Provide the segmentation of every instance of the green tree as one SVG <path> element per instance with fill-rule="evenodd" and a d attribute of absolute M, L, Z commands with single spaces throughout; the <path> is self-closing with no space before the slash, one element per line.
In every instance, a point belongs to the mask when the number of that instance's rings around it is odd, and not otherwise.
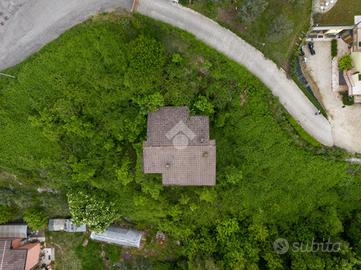
<path fill-rule="evenodd" d="M 352 59 L 350 54 L 347 54 L 343 56 L 339 59 L 338 67 L 339 65 L 339 69 L 344 70 L 349 70 L 353 68 Z"/>
<path fill-rule="evenodd" d="M 119 217 L 116 205 L 116 200 L 113 199 L 117 197 L 113 194 L 110 194 L 102 190 L 97 189 L 89 187 L 75 187 L 70 190 L 67 195 L 70 210 L 73 220 L 77 224 L 87 224 L 91 230 L 98 231 L 102 231 L 108 227 L 111 223 Z"/>
<path fill-rule="evenodd" d="M 141 93 L 148 93 L 150 89 L 154 89 L 160 85 L 162 75 L 163 67 L 165 63 L 165 55 L 163 47 L 159 42 L 152 38 L 147 37 L 141 34 L 139 37 L 131 41 L 128 46 L 128 59 L 129 65 L 127 71 L 125 75 L 125 85 L 129 87 L 134 91 Z"/>
<path fill-rule="evenodd" d="M 203 96 L 199 96 L 197 100 L 196 101 L 193 106 L 194 106 L 194 111 L 195 109 L 196 113 L 200 113 L 208 115 L 210 115 L 214 113 L 214 107 L 212 103 L 206 98 L 208 97 Z"/>
<path fill-rule="evenodd" d="M 24 211 L 23 218 L 24 220 L 32 230 L 37 230 L 45 228 L 48 222 L 48 216 L 42 208 L 37 207 L 35 208 L 29 208 Z"/>
<path fill-rule="evenodd" d="M 8 206 L 4 205 L 0 205 L 0 224 L 2 224 L 6 223 L 10 221 L 16 217 L 16 210 Z"/>

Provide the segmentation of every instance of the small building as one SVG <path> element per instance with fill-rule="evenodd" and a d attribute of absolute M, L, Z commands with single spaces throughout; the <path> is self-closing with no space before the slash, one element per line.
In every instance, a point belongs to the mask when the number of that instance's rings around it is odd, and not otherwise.
<path fill-rule="evenodd" d="M 55 231 L 74 232 L 86 232 L 86 226 L 85 224 L 77 225 L 72 222 L 71 219 L 49 219 L 48 226 L 48 230 L 51 231 Z"/>
<path fill-rule="evenodd" d="M 12 238 L 23 239 L 27 238 L 28 234 L 28 229 L 27 225 L 0 225 L 0 238 Z"/>
<path fill-rule="evenodd" d="M 31 270 L 35 268 L 39 264 L 40 254 L 41 248 L 40 243 L 25 243 L 20 239 L 0 239 L 0 270 Z"/>
<path fill-rule="evenodd" d="M 128 247 L 135 247 L 140 248 L 143 234 L 142 232 L 132 229 L 127 229 L 114 226 L 111 226 L 103 232 L 100 233 L 94 232 L 91 233 L 90 238 L 94 240 Z"/>
<path fill-rule="evenodd" d="M 348 95 L 353 96 L 356 103 L 361 103 L 361 16 L 355 16 L 355 25 L 353 29 L 353 42 L 351 47 L 351 51 L 350 55 L 353 63 L 353 69 L 348 71 L 344 71 L 344 75 L 348 88 Z"/>
<path fill-rule="evenodd" d="M 143 167 L 144 173 L 157 173 L 162 174 L 162 181 L 164 185 L 199 186 L 211 186 L 215 185 L 216 179 L 216 145 L 215 140 L 209 140 L 209 120 L 207 116 L 190 116 L 188 107 L 162 107 L 158 111 L 149 113 L 147 127 L 147 140 L 143 145 Z"/>

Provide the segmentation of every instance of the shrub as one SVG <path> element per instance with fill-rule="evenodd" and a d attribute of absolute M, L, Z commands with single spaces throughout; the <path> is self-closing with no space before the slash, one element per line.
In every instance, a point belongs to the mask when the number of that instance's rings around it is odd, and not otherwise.
<path fill-rule="evenodd" d="M 0 224 L 3 224 L 8 222 L 14 219 L 16 215 L 16 211 L 14 211 L 14 209 L 8 206 L 4 205 L 0 205 Z"/>
<path fill-rule="evenodd" d="M 337 55 L 337 49 L 338 51 L 337 46 L 337 40 L 332 40 L 331 43 L 331 54 L 332 58 L 336 57 Z"/>
<path fill-rule="evenodd" d="M 67 195 L 69 204 L 70 211 L 72 215 L 73 221 L 77 224 L 87 224 L 91 230 L 98 231 L 102 231 L 108 227 L 119 215 L 117 210 L 115 201 L 113 200 L 114 196 L 110 196 L 107 192 L 93 188 L 84 188 L 75 188 L 70 191 Z"/>
<path fill-rule="evenodd" d="M 339 59 L 338 67 L 339 65 L 339 69 L 344 70 L 348 70 L 352 69 L 353 65 L 352 64 L 352 59 L 350 55 L 351 54 L 347 54 L 343 56 Z"/>
<path fill-rule="evenodd" d="M 247 22 L 251 22 L 254 20 L 264 12 L 268 5 L 268 2 L 265 0 L 245 0 L 239 11 L 239 15 L 242 21 Z"/>
<path fill-rule="evenodd" d="M 353 105 L 354 103 L 354 98 L 353 96 L 349 96 L 347 92 L 343 92 L 342 95 L 342 101 L 344 105 L 349 106 Z"/>
<path fill-rule="evenodd" d="M 294 24 L 293 22 L 289 20 L 286 16 L 282 15 L 280 15 L 273 21 L 268 31 L 268 40 L 271 42 L 277 42 L 281 40 L 283 38 L 291 34 L 293 30 Z"/>
<path fill-rule="evenodd" d="M 45 228 L 48 222 L 48 217 L 47 215 L 42 208 L 30 208 L 24 211 L 23 218 L 24 220 L 32 230 L 37 230 Z"/>

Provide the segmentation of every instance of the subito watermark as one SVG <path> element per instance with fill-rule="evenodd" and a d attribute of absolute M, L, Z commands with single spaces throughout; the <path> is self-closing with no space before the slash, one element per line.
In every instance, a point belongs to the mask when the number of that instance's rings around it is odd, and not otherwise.
<path fill-rule="evenodd" d="M 320 252 L 331 253 L 335 253 L 340 252 L 341 248 L 341 242 L 332 242 L 330 238 L 326 239 L 328 240 L 323 239 L 319 242 L 315 241 L 313 238 L 311 242 L 297 242 L 297 241 L 290 243 L 287 239 L 281 238 L 279 238 L 275 240 L 273 244 L 273 248 L 276 253 L 281 255 L 286 253 L 290 251 L 291 252 L 295 253 L 299 252 L 304 253 L 313 253 Z"/>

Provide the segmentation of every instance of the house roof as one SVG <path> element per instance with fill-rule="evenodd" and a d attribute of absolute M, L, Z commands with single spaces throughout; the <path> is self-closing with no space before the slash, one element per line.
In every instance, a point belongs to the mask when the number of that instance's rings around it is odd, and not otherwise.
<path fill-rule="evenodd" d="M 23 245 L 17 246 L 12 246 L 12 242 L 15 240 L 7 239 L 0 239 L 0 270 L 29 270 L 38 264 L 40 255 L 40 243 L 31 243 Z"/>
<path fill-rule="evenodd" d="M 77 225 L 72 222 L 71 219 L 49 219 L 48 226 L 48 230 L 51 231 L 56 231 L 75 232 L 86 232 L 86 226 L 85 224 Z"/>
<path fill-rule="evenodd" d="M 0 225 L 0 238 L 26 238 L 27 236 L 27 225 Z"/>
<path fill-rule="evenodd" d="M 0 257 L 2 258 L 0 261 L 0 269 L 3 270 L 24 270 L 25 268 L 27 252 L 26 250 L 18 249 L 11 249 L 11 240 L 0 240 Z"/>
<path fill-rule="evenodd" d="M 143 146 L 143 169 L 145 173 L 162 173 L 163 185 L 215 185 L 216 171 L 216 145 L 215 141 L 209 139 L 209 120 L 207 116 L 189 116 L 189 111 L 187 107 L 162 107 L 158 111 L 149 113 L 148 117 L 147 140 Z"/>
<path fill-rule="evenodd" d="M 135 247 L 139 248 L 140 246 L 141 241 L 142 237 L 142 232 L 137 231 L 132 229 L 126 229 L 114 226 L 111 226 L 103 232 L 99 233 L 95 232 L 92 232 L 90 238 L 94 240 L 120 245 L 122 246 Z"/>

